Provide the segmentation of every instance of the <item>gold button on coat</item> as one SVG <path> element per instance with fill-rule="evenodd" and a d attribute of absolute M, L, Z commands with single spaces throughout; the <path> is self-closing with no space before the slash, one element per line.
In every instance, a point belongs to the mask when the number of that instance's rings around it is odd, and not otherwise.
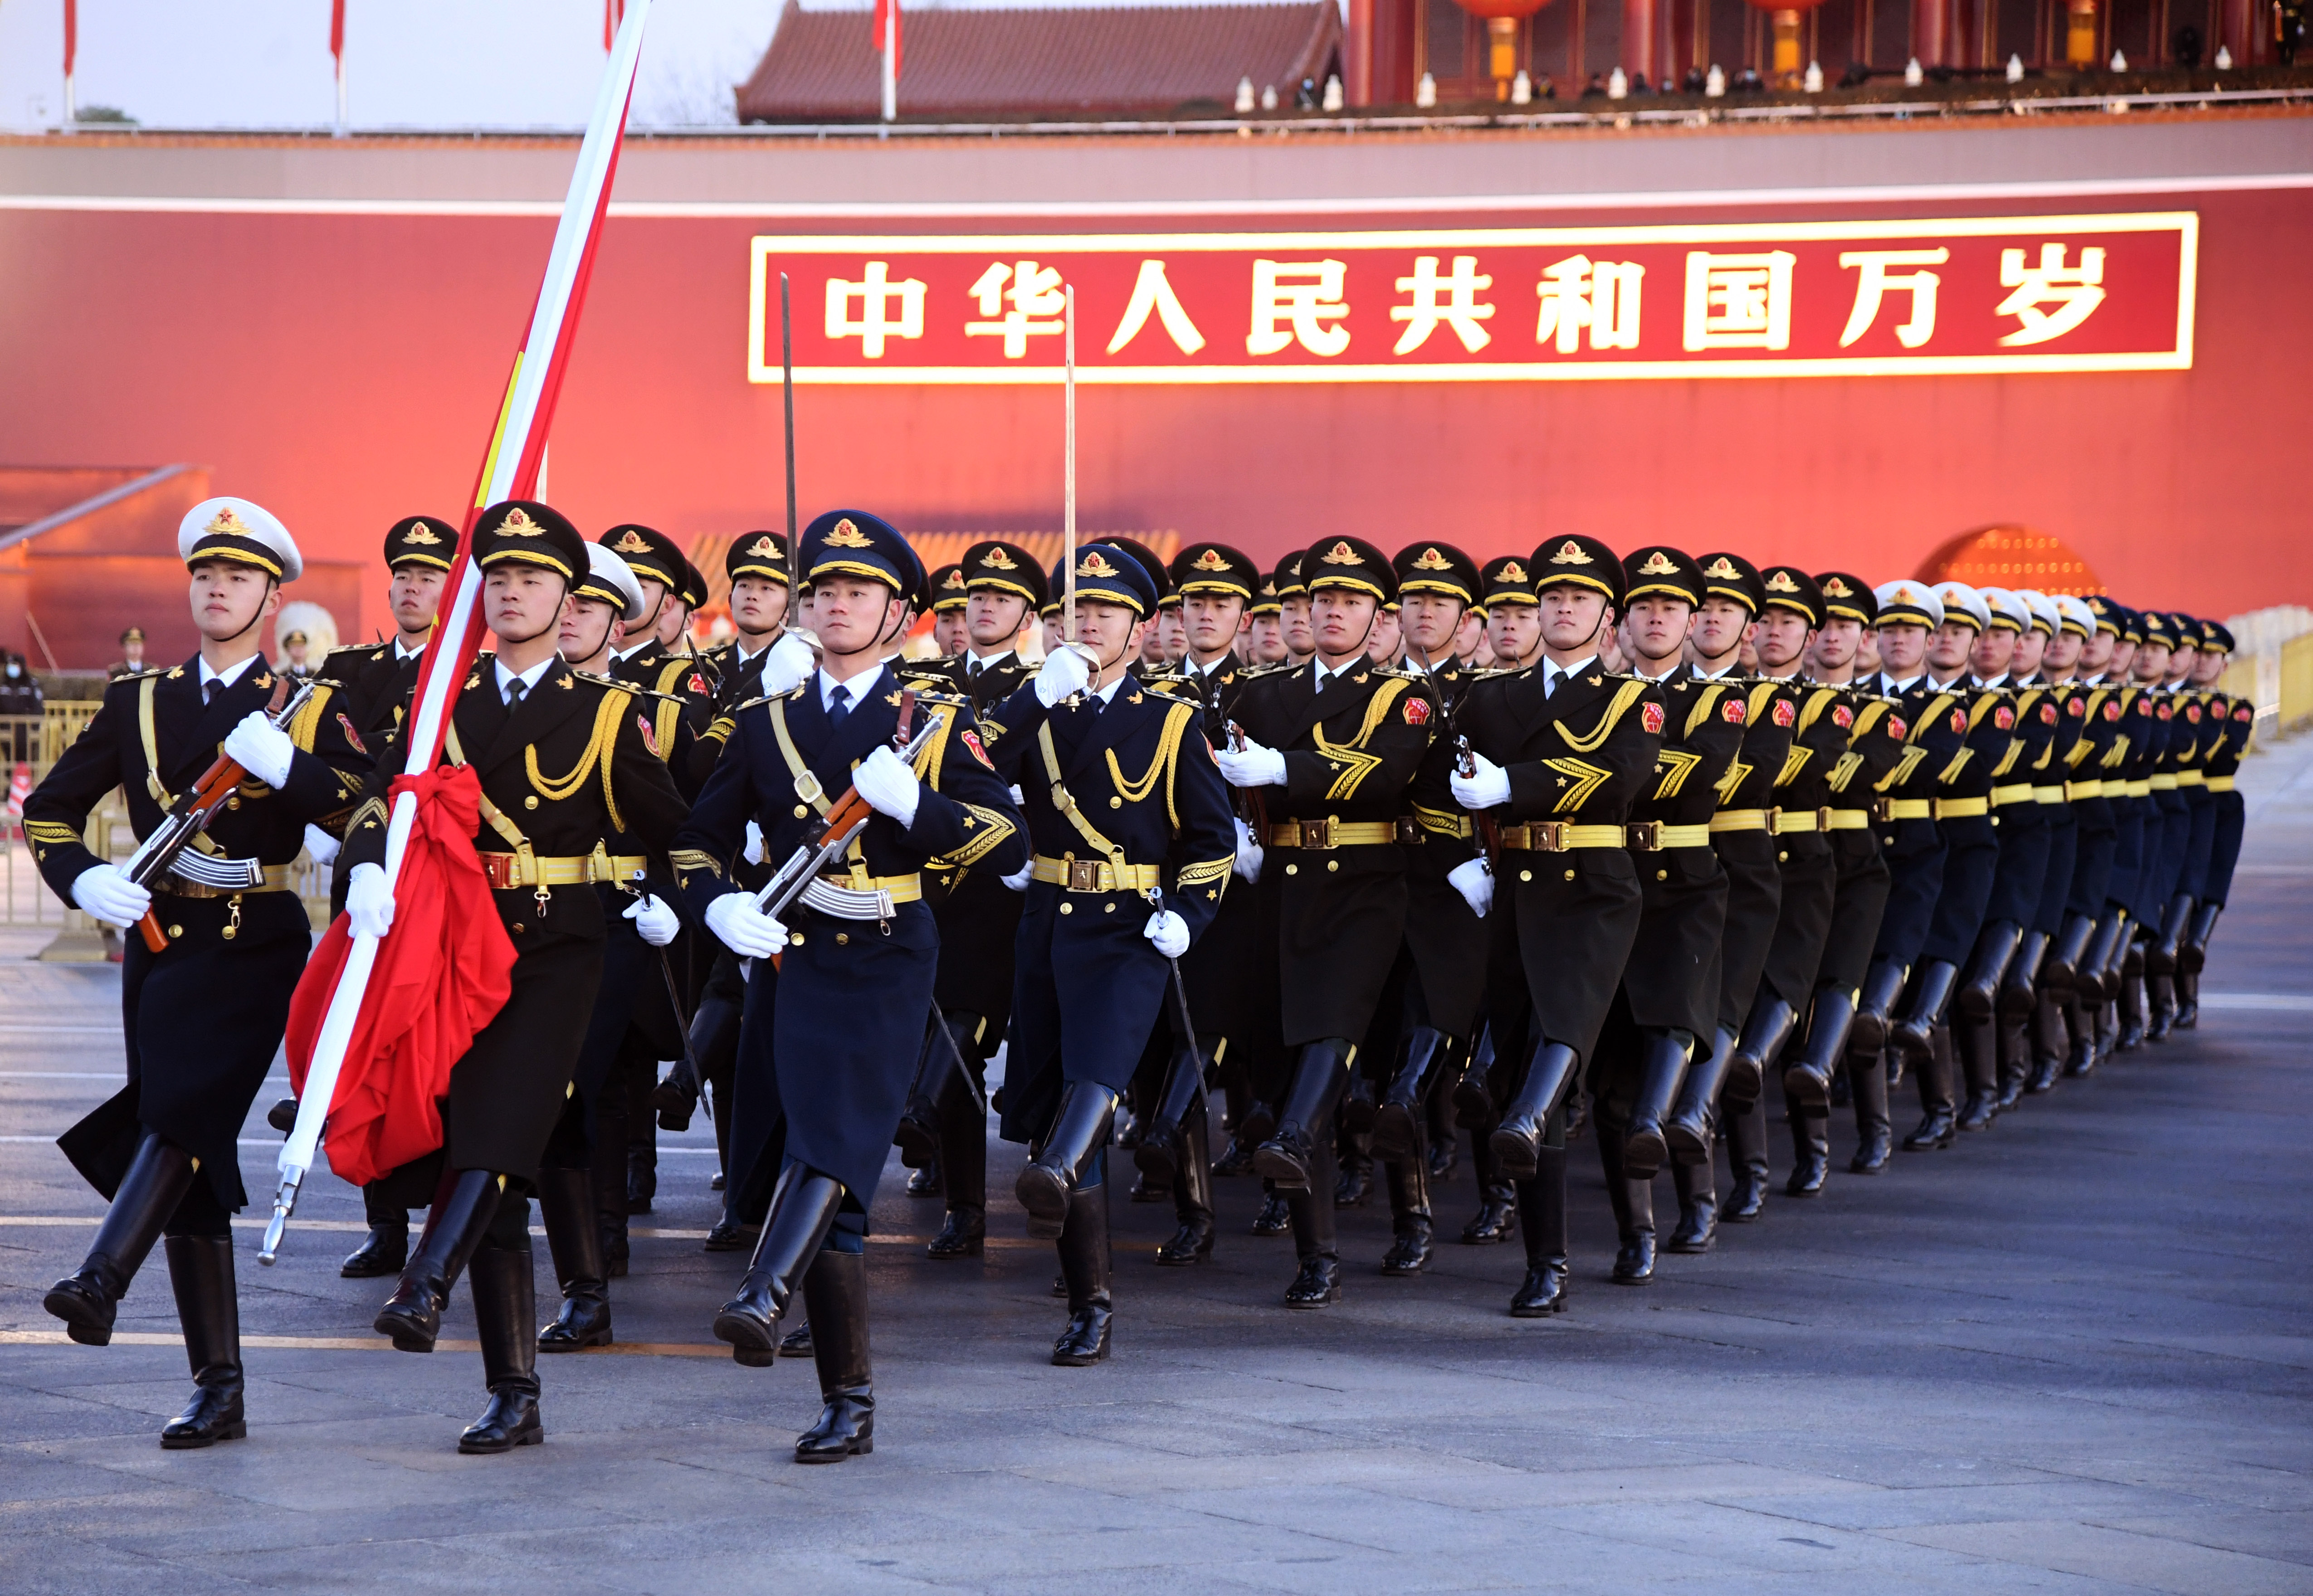
<path fill-rule="evenodd" d="M 1064 901 L 1059 906 L 1059 912 L 1062 915 L 1069 915 L 1072 913 L 1073 905 Z"/>
<path fill-rule="evenodd" d="M 524 806 L 526 810 L 534 810 L 538 808 L 540 800 L 536 794 L 525 796 Z"/>

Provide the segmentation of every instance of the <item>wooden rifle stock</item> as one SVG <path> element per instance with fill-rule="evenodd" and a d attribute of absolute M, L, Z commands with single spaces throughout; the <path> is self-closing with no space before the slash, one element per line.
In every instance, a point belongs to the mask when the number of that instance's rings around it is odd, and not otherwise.
<path fill-rule="evenodd" d="M 849 786 L 831 803 L 828 811 L 798 853 L 809 852 L 815 855 L 831 837 L 847 837 L 867 821 L 874 811 L 854 785 Z M 905 759 L 909 752 L 910 735 L 917 700 L 915 688 L 902 688 L 896 728 L 892 746 Z M 781 955 L 775 954 L 770 957 L 775 970 L 780 967 Z M 763 894 L 757 895 L 760 908 L 771 889 L 767 885 Z"/>
<path fill-rule="evenodd" d="M 218 809 L 224 805 L 248 774 L 241 765 L 221 753 L 190 791 L 180 797 L 155 832 L 164 839 L 129 875 L 140 887 L 164 874 L 179 852 L 205 829 Z M 309 680 L 285 710 L 289 678 L 278 676 L 267 706 L 268 715 L 277 726 L 300 706 L 315 684 Z M 149 907 L 136 926 L 150 951 L 157 954 L 166 951 L 170 941 L 154 911 Z"/>

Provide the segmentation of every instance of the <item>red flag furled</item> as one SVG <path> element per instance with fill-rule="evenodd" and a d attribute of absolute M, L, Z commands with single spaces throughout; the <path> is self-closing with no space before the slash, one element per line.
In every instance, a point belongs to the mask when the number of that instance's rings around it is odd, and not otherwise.
<path fill-rule="evenodd" d="M 345 38 L 346 0 L 332 0 L 332 6 L 330 41 L 330 53 L 342 65 Z"/>
<path fill-rule="evenodd" d="M 450 1070 L 509 996 L 515 952 L 497 913 L 490 888 L 471 842 L 479 818 L 480 783 L 471 767 L 459 764 L 395 780 L 392 794 L 413 793 L 418 811 L 401 873 L 404 883 L 431 881 L 433 890 L 403 892 L 392 934 L 380 948 L 347 1055 L 369 1060 L 369 1068 L 342 1074 L 328 1123 L 327 1153 L 333 1171 L 350 1183 L 365 1184 L 442 1144 L 437 1100 L 448 1094 Z M 293 999 L 286 1043 L 293 1091 L 303 1093 L 329 1001 L 352 947 L 348 919 L 340 915 L 316 948 Z"/>
<path fill-rule="evenodd" d="M 63 75 L 68 81 L 75 75 L 77 39 L 76 0 L 64 0 L 64 54 Z"/>
<path fill-rule="evenodd" d="M 394 783 L 383 872 L 396 900 L 396 925 L 383 938 L 349 936 L 343 918 L 331 933 L 347 944 L 310 967 L 297 994 L 304 1073 L 295 1124 L 279 1154 L 280 1179 L 259 1261 L 272 1264 L 326 1124 L 337 1168 L 340 1111 L 356 1143 L 347 1160 L 359 1168 L 395 1149 L 439 1145 L 432 1071 L 446 1072 L 464 1046 L 443 1052 L 460 1035 L 469 1039 L 503 1005 L 506 989 L 451 973 L 467 930 L 450 935 L 465 887 L 435 841 L 458 835 L 471 866 L 472 811 L 462 822 L 438 812 L 459 791 L 450 779 L 424 780 L 435 768 L 461 685 L 474 661 L 483 632 L 480 574 L 471 561 L 472 530 L 481 508 L 533 494 L 612 186 L 650 0 L 619 4 L 620 22 L 533 310 L 498 411 L 445 590 L 451 598 L 423 657 L 404 731 L 410 777 Z M 429 991 L 441 1012 L 425 1014 L 396 1007 Z M 497 920 L 488 897 L 465 917 Z"/>
<path fill-rule="evenodd" d="M 874 48 L 880 53 L 888 47 L 891 52 L 890 75 L 895 81 L 900 75 L 901 54 L 901 22 L 899 0 L 875 0 L 874 13 Z"/>
<path fill-rule="evenodd" d="M 617 29 L 623 18 L 625 7 L 624 0 L 604 0 L 603 46 L 606 53 L 612 48 Z"/>

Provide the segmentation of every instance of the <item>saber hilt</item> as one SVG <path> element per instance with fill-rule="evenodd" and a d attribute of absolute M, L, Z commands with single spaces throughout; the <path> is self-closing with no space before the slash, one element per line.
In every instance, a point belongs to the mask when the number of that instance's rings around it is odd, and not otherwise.
<path fill-rule="evenodd" d="M 295 1210 L 303 1171 L 293 1170 L 283 1176 L 273 1204 L 273 1210 L 257 1256 L 260 1265 L 269 1267 L 275 1264 L 286 1233 L 286 1225 Z"/>

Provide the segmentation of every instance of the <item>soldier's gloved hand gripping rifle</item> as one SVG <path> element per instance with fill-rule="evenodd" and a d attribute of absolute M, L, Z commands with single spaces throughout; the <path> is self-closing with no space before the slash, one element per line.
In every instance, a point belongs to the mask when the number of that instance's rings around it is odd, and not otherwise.
<path fill-rule="evenodd" d="M 147 889 L 172 870 L 187 881 L 224 890 L 250 890 L 262 883 L 261 867 L 253 861 L 218 859 L 189 848 L 250 774 L 236 761 L 221 754 L 191 788 L 179 797 L 160 823 L 120 868 L 130 881 Z M 278 677 L 266 710 L 274 727 L 285 729 L 317 688 L 334 684 L 308 679 L 285 704 L 289 678 Z M 154 912 L 149 907 L 136 925 L 150 952 L 165 952 L 171 943 Z"/>

